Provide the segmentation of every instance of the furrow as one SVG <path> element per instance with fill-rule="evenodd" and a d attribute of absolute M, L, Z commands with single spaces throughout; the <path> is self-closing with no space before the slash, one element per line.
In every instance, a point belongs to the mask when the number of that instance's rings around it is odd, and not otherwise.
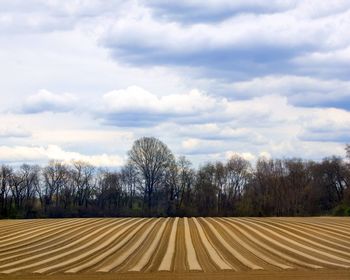
<path fill-rule="evenodd" d="M 5 234 L 2 234 L 1 237 L 0 241 L 3 242 L 5 238 L 9 237 L 13 237 L 15 235 L 19 235 L 31 231 L 40 227 L 44 227 L 51 226 L 69 219 L 58 219 L 60 220 L 54 219 L 39 219 L 41 220 L 29 221 L 20 228 L 13 228 L 11 232 L 9 228 L 9 230 L 5 230 Z"/>
<path fill-rule="evenodd" d="M 184 229 L 184 220 L 182 217 L 178 222 L 175 246 L 175 254 L 173 260 L 173 271 L 177 273 L 181 273 L 186 272 L 189 270 L 187 261 L 186 252 L 185 236 Z"/>
<path fill-rule="evenodd" d="M 321 230 L 325 232 L 327 232 L 340 237 L 345 240 L 342 241 L 349 243 L 350 245 L 350 238 L 349 231 L 342 231 L 335 229 L 331 227 L 328 227 L 323 224 L 318 223 L 314 222 L 310 222 L 303 220 L 299 222 L 305 224 L 306 224 L 314 228 L 317 228 L 317 230 Z"/>
<path fill-rule="evenodd" d="M 204 232 L 202 227 L 198 222 L 196 218 L 193 218 L 194 223 L 198 231 L 201 240 L 211 260 L 222 270 L 232 270 L 233 268 L 219 253 L 217 249 L 212 245 L 207 237 Z"/>
<path fill-rule="evenodd" d="M 253 225 L 268 232 L 274 236 L 276 236 L 283 240 L 301 248 L 304 249 L 326 256 L 330 258 L 337 259 L 338 257 L 333 255 L 313 248 L 300 243 L 293 240 L 270 230 L 261 226 L 245 220 L 244 222 L 246 226 L 247 222 L 248 223 Z M 310 253 L 303 252 L 297 249 L 292 248 L 291 246 L 285 245 L 283 243 L 283 248 L 288 250 L 294 253 L 304 257 L 310 260 L 327 265 L 344 268 L 350 268 L 350 266 L 337 263 L 331 261 L 327 261 L 309 254 Z M 276 241 L 272 238 L 271 237 L 269 241 L 271 240 Z"/>
<path fill-rule="evenodd" d="M 348 234 L 348 233 L 350 229 L 349 227 L 344 226 L 336 224 L 332 222 L 324 221 L 315 221 L 315 223 L 340 232 L 343 233 Z"/>
<path fill-rule="evenodd" d="M 278 220 L 272 222 L 276 224 L 282 225 L 285 227 L 289 227 L 295 231 L 300 232 L 306 235 L 310 236 L 315 239 L 319 239 L 325 242 L 344 249 L 346 250 L 350 250 L 350 246 L 348 246 L 340 244 L 344 240 L 333 236 L 332 234 L 323 232 L 319 230 L 313 229 L 306 225 L 307 226 L 299 224 L 301 223 L 296 222 Z M 333 240 L 341 241 L 340 242 L 332 241 Z"/>
<path fill-rule="evenodd" d="M 1 229 L 1 233 L 5 233 L 1 235 L 1 239 L 7 236 L 10 236 L 15 233 L 18 234 L 22 233 L 31 229 L 38 226 L 45 225 L 47 226 L 55 223 L 58 221 L 55 219 L 37 219 L 33 220 L 25 220 L 20 223 L 19 221 L 15 220 L 13 225 L 6 227 L 8 226 L 3 226 Z M 2 221 L 1 225 L 4 222 Z"/>
<path fill-rule="evenodd" d="M 81 234 L 82 234 L 90 230 L 92 226 L 100 226 L 104 223 L 100 220 L 93 221 L 86 221 L 81 224 L 77 224 L 68 229 L 64 228 L 56 232 L 51 235 L 44 237 L 49 239 L 44 242 L 40 242 L 39 244 L 34 243 L 32 246 L 26 246 L 22 248 L 15 250 L 10 250 L 2 255 L 9 255 L 9 256 L 1 258 L 0 261 L 1 262 L 11 259 L 22 257 L 28 254 L 32 254 L 40 252 L 44 250 L 48 251 L 55 247 L 59 246 L 65 243 L 70 242 L 76 238 L 76 236 L 80 238 Z M 56 238 L 49 238 L 52 236 L 56 236 Z M 62 231 L 65 233 L 61 235 Z M 68 236 L 70 238 L 64 238 Z M 63 238 L 60 242 L 59 240 Z"/>
<path fill-rule="evenodd" d="M 47 224 L 47 221 L 39 220 L 31 220 L 19 221 L 15 220 L 13 224 L 7 225 L 3 222 L 5 221 L 1 221 L 0 226 L 0 234 L 1 238 L 0 239 L 1 241 L 4 236 L 4 234 L 9 235 L 7 234 L 12 234 L 15 232 L 17 232 L 18 234 L 19 231 L 28 230 L 28 228 L 39 225 L 45 223 Z"/>
<path fill-rule="evenodd" d="M 63 225 L 63 226 L 68 223 L 72 223 L 72 221 L 68 220 L 69 221 L 65 220 L 64 221 L 60 221 L 55 223 L 51 225 L 45 225 L 38 227 L 35 229 L 30 229 L 26 232 L 22 234 L 11 234 L 9 238 L 2 239 L 0 242 L 0 248 L 6 247 L 13 244 L 17 243 L 21 241 L 31 239 L 41 234 L 49 231 L 52 229 L 54 229 Z M 40 233 L 38 234 L 34 234 L 38 232 Z"/>
<path fill-rule="evenodd" d="M 99 228 L 91 233 L 86 235 L 78 240 L 54 250 L 49 251 L 45 253 L 40 254 L 13 262 L 5 265 L 1 265 L 0 269 L 9 268 L 7 267 L 15 266 L 15 268 L 0 271 L 0 273 L 8 274 L 11 273 L 31 268 L 43 265 L 50 262 L 57 260 L 64 257 L 68 256 L 73 253 L 83 249 L 92 245 L 105 237 L 116 229 L 115 226 L 115 222 Z M 26 265 L 18 266 L 20 264 L 26 263 L 26 262 L 35 260 L 60 251 L 64 252 L 52 257 Z M 103 232 L 102 234 L 94 238 L 88 242 L 74 249 L 69 249 L 72 247 L 87 240 L 91 237 L 101 232 Z M 125 221 L 117 224 L 117 228 L 124 224 L 129 221 Z M 104 232 L 104 230 L 109 227 L 113 227 L 108 230 Z"/>
<path fill-rule="evenodd" d="M 341 242 L 350 245 L 350 241 L 343 239 L 345 238 L 344 235 L 336 233 L 326 228 L 320 227 L 311 223 L 306 222 L 303 220 L 295 220 L 295 223 L 299 224 L 301 228 L 306 228 L 304 229 L 312 230 L 317 233 L 320 234 L 326 234 L 333 239 Z"/>
<path fill-rule="evenodd" d="M 124 233 L 140 221 L 140 220 L 136 220 L 135 222 L 126 226 L 115 234 L 101 243 L 99 243 L 97 247 L 94 247 L 87 251 L 75 257 L 69 259 L 65 261 L 40 269 L 35 271 L 35 273 L 45 273 L 53 271 L 73 264 L 77 262 L 85 259 L 104 249 L 114 241 L 116 240 Z M 105 255 L 111 251 L 111 249 L 109 249 L 96 257 L 92 260 L 97 261 L 101 259 L 101 256 Z M 78 270 L 76 271 L 80 270 L 76 268 L 71 270 L 65 271 L 68 273 L 72 273 L 73 270 Z M 127 221 L 123 222 L 118 228 L 122 227 Z M 121 246 L 121 243 L 117 243 L 117 245 Z M 143 218 L 142 220 L 141 218 L 141 225 L 142 225 Z M 111 248 L 115 250 L 115 247 Z M 87 264 L 86 262 L 85 265 Z"/>
<path fill-rule="evenodd" d="M 256 270 L 260 270 L 264 269 L 262 267 L 257 265 L 249 260 L 241 254 L 231 245 L 227 242 L 219 232 L 213 225 L 213 224 L 205 219 L 201 219 L 205 222 L 216 237 L 225 248 L 227 250 L 232 254 L 232 256 L 245 266 L 251 269 Z M 230 232 L 230 236 L 237 241 L 243 246 L 245 242 L 232 232 Z M 241 241 L 242 242 L 244 243 L 242 245 Z"/>
<path fill-rule="evenodd" d="M 301 225 L 301 223 L 297 222 L 289 222 L 291 221 L 285 222 L 281 220 L 278 220 L 278 223 L 281 223 L 286 224 L 292 227 L 293 229 L 298 228 L 300 229 L 299 232 L 303 232 L 304 234 L 308 234 L 314 237 L 315 238 L 321 238 L 318 236 L 323 236 L 327 242 L 333 245 L 349 250 L 350 246 L 343 245 L 340 243 L 345 241 L 344 240 L 340 238 L 335 237 L 330 233 L 323 232 L 322 230 L 319 230 L 311 228 L 307 225 Z M 331 241 L 335 240 L 339 242 Z"/>
<path fill-rule="evenodd" d="M 114 246 L 101 254 L 100 254 L 89 261 L 81 264 L 70 269 L 65 271 L 65 273 L 76 273 L 86 269 L 88 269 L 96 265 L 111 256 L 131 240 L 135 235 L 146 223 L 148 222 L 144 220 L 140 223 L 129 233 L 120 241 Z M 121 234 L 117 237 L 119 237 L 124 233 L 131 228 L 135 226 L 135 224 L 133 224 L 123 229 Z"/>
<path fill-rule="evenodd" d="M 241 226 L 237 226 L 233 221 L 226 219 L 224 220 L 228 221 L 230 225 L 247 236 L 247 237 L 255 243 L 259 245 L 259 246 L 289 262 L 297 264 L 301 266 L 316 269 L 322 268 L 322 266 L 317 265 L 302 261 L 275 249 L 264 242 L 262 242 L 249 233 L 245 230 L 242 227 L 242 225 L 247 227 L 248 229 L 249 227 L 245 225 L 240 222 L 236 221 L 235 222 L 241 225 Z M 269 241 L 273 244 L 278 247 L 283 248 L 289 251 L 290 248 L 271 238 L 265 235 L 254 229 L 249 229 L 254 232 L 257 236 L 264 240 L 264 239 Z"/>
<path fill-rule="evenodd" d="M 34 244 L 38 242 L 40 242 L 40 240 L 45 239 L 53 232 L 54 236 L 58 231 L 67 230 L 72 225 L 76 225 L 78 221 L 69 221 L 65 223 L 58 225 L 55 227 L 46 230 L 42 229 L 41 231 L 36 234 L 30 235 L 29 233 L 25 238 L 21 238 L 15 241 L 11 242 L 8 243 L 2 246 L 0 246 L 1 251 L 5 253 L 14 249 L 18 249 L 22 247 L 26 249 L 26 245 L 30 244 Z M 83 221 L 79 222 L 78 223 L 80 225 Z M 4 253 L 0 253 L 1 256 Z"/>
<path fill-rule="evenodd" d="M 187 261 L 189 269 L 192 270 L 202 270 L 202 268 L 199 263 L 198 260 L 195 249 L 194 248 L 191 236 L 188 222 L 188 218 L 185 217 L 184 220 L 184 225 L 185 241 L 187 257 Z"/>
<path fill-rule="evenodd" d="M 146 239 L 151 231 L 159 221 L 152 221 L 152 222 L 151 226 L 146 229 L 139 238 L 140 239 L 135 240 L 135 241 L 126 251 L 121 254 L 109 264 L 102 267 L 97 270 L 97 272 L 108 272 L 117 267 L 121 264 L 132 254 L 137 250 Z"/>
<path fill-rule="evenodd" d="M 220 226 L 224 228 L 225 232 L 233 239 L 237 241 L 241 246 L 251 253 L 265 262 L 274 266 L 278 267 L 282 269 L 293 269 L 293 267 L 284 264 L 274 260 L 269 257 L 264 253 L 262 253 L 255 248 L 251 246 L 232 231 L 228 228 L 228 226 L 221 221 L 219 220 L 215 220 Z M 248 267 L 254 270 L 264 269 L 263 268 L 253 263 L 242 256 L 240 260 L 237 256 L 236 256 L 238 252 L 229 244 L 225 242 L 223 244 L 227 250 L 243 264 Z M 244 234 L 248 237 L 251 236 L 248 234 Z M 215 229 L 213 226 L 211 227 Z"/>
<path fill-rule="evenodd" d="M 282 232 L 287 234 L 288 235 L 292 236 L 298 240 L 298 239 L 303 241 L 309 244 L 312 244 L 318 247 L 320 247 L 333 252 L 342 254 L 350 256 L 350 252 L 346 252 L 342 250 L 339 250 L 329 246 L 323 244 L 318 242 L 316 242 L 309 238 L 305 238 L 297 234 L 293 233 L 290 231 L 286 230 L 274 225 L 269 224 L 271 223 L 275 223 L 273 222 L 268 223 L 259 221 L 256 219 L 251 219 L 256 223 L 261 223 L 259 224 L 267 225 Z M 299 231 L 299 232 L 304 234 L 307 235 L 305 232 L 298 230 L 288 226 L 282 225 L 283 226 L 290 229 L 291 230 Z M 326 240 L 318 237 L 314 239 L 318 239 L 326 242 L 328 241 Z M 349 260 L 346 261 L 349 262 Z"/>
<path fill-rule="evenodd" d="M 174 222 L 172 226 L 171 234 L 170 235 L 168 244 L 166 252 L 158 269 L 160 271 L 170 271 L 171 269 L 171 265 L 175 255 L 176 236 L 179 218 L 177 217 Z"/>
<path fill-rule="evenodd" d="M 156 235 L 151 244 L 147 250 L 142 256 L 142 257 L 136 265 L 129 269 L 129 271 L 141 271 L 147 264 L 150 260 L 152 256 L 156 250 L 158 245 L 160 244 L 161 238 L 164 232 L 166 226 L 169 221 L 169 219 L 165 219 L 167 220 L 163 222 L 160 229 L 158 230 Z"/>

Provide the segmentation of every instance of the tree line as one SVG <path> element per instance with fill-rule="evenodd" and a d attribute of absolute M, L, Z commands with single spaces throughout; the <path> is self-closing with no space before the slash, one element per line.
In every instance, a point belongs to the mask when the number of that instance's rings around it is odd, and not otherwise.
<path fill-rule="evenodd" d="M 233 156 L 226 162 L 208 162 L 195 169 L 189 160 L 182 156 L 176 158 L 167 146 L 158 139 L 151 137 L 144 137 L 135 141 L 128 155 L 128 162 L 119 170 L 100 169 L 86 163 L 77 161 L 67 164 L 57 161 L 51 161 L 45 166 L 24 164 L 16 168 L 4 164 L 0 166 L 0 218 L 68 217 L 141 216 L 298 216 L 321 215 L 350 215 L 350 165 L 340 157 L 332 156 L 319 162 L 299 159 L 273 159 L 259 158 L 253 168 L 250 162 L 239 156 Z M 350 145 L 346 145 L 346 157 L 350 160 Z"/>

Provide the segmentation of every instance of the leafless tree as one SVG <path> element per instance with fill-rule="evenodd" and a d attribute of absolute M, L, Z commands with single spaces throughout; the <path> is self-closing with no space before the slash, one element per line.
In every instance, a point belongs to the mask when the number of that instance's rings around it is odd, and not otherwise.
<path fill-rule="evenodd" d="M 226 211 L 225 215 L 226 214 L 238 214 L 234 213 L 234 209 L 237 209 L 236 205 L 240 201 L 243 194 L 246 186 L 251 177 L 251 168 L 250 163 L 246 160 L 239 156 L 233 156 L 228 161 L 225 166 L 226 181 L 224 185 L 224 196 L 223 207 Z"/>
<path fill-rule="evenodd" d="M 56 209 L 59 205 L 60 195 L 62 189 L 67 183 L 69 178 L 68 171 L 68 167 L 61 162 L 57 161 L 50 161 L 49 165 L 43 169 L 43 173 L 45 188 L 44 192 L 45 202 L 45 207 L 52 205 L 53 199 L 55 202 Z"/>
<path fill-rule="evenodd" d="M 134 142 L 132 149 L 128 152 L 129 160 L 129 164 L 135 167 L 136 170 L 142 184 L 142 190 L 144 195 L 144 199 L 147 203 L 148 214 L 151 214 L 152 210 L 152 200 L 157 187 L 161 188 L 164 181 L 164 178 L 168 170 L 174 164 L 174 156 L 166 145 L 156 138 L 150 137 L 142 137 Z"/>
<path fill-rule="evenodd" d="M 191 204 L 192 200 L 192 194 L 195 181 L 195 171 L 192 167 L 191 163 L 185 156 L 180 156 L 177 161 L 177 181 L 176 194 L 177 198 L 176 203 L 176 211 L 181 213 L 193 206 Z"/>
<path fill-rule="evenodd" d="M 125 190 L 127 194 L 127 198 L 128 202 L 127 202 L 129 209 L 132 209 L 134 201 L 134 199 L 136 195 L 136 189 L 140 184 L 139 179 L 138 181 L 137 171 L 134 165 L 133 165 L 129 163 L 125 165 L 122 169 L 121 173 L 122 177 L 122 182 L 124 186 Z"/>
<path fill-rule="evenodd" d="M 196 178 L 195 189 L 195 197 L 197 210 L 199 215 L 210 216 L 216 215 L 217 211 L 217 202 L 218 186 L 216 185 L 216 181 L 215 174 L 216 176 L 215 164 L 207 163 L 199 168 Z"/>
<path fill-rule="evenodd" d="M 350 215 L 350 167 L 349 160 L 334 156 L 318 161 L 308 161 L 300 159 L 259 159 L 254 169 L 243 157 L 235 156 L 224 162 L 206 163 L 195 170 L 185 157 L 175 158 L 167 146 L 155 138 L 144 137 L 137 140 L 129 152 L 129 161 L 120 169 L 97 169 L 92 165 L 78 161 L 67 164 L 57 161 L 52 161 L 46 166 L 42 167 L 26 164 L 19 167 L 0 165 L 0 217 L 81 217 L 104 216 L 158 216 L 162 215 L 173 216 L 226 216 L 230 215 L 277 216 L 319 215 L 323 214 Z M 350 159 L 350 145 L 346 145 L 347 158 Z"/>
<path fill-rule="evenodd" d="M 67 192 L 69 192 L 73 199 L 73 204 L 79 206 L 83 206 L 87 207 L 88 202 L 90 197 L 91 197 L 94 185 L 94 177 L 95 167 L 91 165 L 81 161 L 74 161 L 70 172 L 71 176 L 71 186 L 69 186 Z"/>
<path fill-rule="evenodd" d="M 4 165 L 3 164 L 0 168 L 0 217 L 6 217 L 8 214 L 8 210 L 7 212 L 9 200 L 8 199 L 10 191 L 11 179 L 13 171 L 11 167 Z"/>
<path fill-rule="evenodd" d="M 30 217 L 32 212 L 35 205 L 36 198 L 40 177 L 40 167 L 36 165 L 23 164 L 18 171 L 18 177 L 22 179 L 20 179 L 21 183 L 21 187 L 24 191 L 24 208 L 25 216 Z"/>

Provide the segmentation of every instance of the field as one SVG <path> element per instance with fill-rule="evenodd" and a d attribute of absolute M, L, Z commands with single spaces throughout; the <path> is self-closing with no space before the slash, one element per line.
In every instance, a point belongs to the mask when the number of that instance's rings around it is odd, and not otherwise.
<path fill-rule="evenodd" d="M 119 218 L 16 220 L 0 220 L 0 279 L 167 279 L 171 278 L 178 279 L 258 279 L 350 279 L 350 218 L 315 217 L 313 218 Z"/>

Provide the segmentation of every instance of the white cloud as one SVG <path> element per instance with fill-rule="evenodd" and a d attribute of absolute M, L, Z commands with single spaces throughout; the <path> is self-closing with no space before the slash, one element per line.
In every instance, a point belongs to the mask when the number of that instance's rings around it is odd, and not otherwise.
<path fill-rule="evenodd" d="M 31 136 L 31 132 L 25 129 L 18 125 L 10 126 L 2 126 L 0 123 L 0 138 L 18 138 L 29 137 Z"/>
<path fill-rule="evenodd" d="M 237 82 L 230 84 L 226 89 L 233 92 L 233 95 L 242 98 L 250 98 L 256 96 L 273 95 L 278 95 L 287 96 L 290 103 L 300 105 L 313 106 L 323 104 L 325 105 L 329 102 L 335 102 L 346 98 L 350 98 L 350 82 L 346 80 L 330 79 L 322 79 L 303 76 L 285 75 L 281 76 L 277 76 L 267 76 L 254 78 L 250 80 Z"/>
<path fill-rule="evenodd" d="M 197 90 L 193 90 L 186 94 L 178 94 L 166 95 L 158 97 L 154 94 L 149 92 L 144 89 L 137 86 L 131 86 L 125 89 L 112 91 L 103 96 L 104 109 L 108 112 L 116 113 L 129 112 L 147 112 L 157 114 L 194 114 L 207 111 L 213 109 L 216 104 L 215 99 L 205 95 Z"/>
<path fill-rule="evenodd" d="M 211 140 L 209 141 L 205 139 L 195 138 L 185 138 L 181 143 L 182 152 L 188 155 L 207 155 L 207 156 L 216 154 L 221 152 L 223 148 L 222 145 L 223 142 L 219 140 Z"/>
<path fill-rule="evenodd" d="M 155 126 L 169 122 L 182 126 L 174 129 L 179 136 L 192 138 L 183 142 L 186 147 L 197 144 L 193 139 L 244 141 L 261 145 L 267 144 L 273 130 L 273 137 L 283 138 L 287 136 L 278 135 L 282 130 L 290 135 L 306 137 L 304 132 L 323 129 L 328 133 L 333 133 L 349 128 L 350 114 L 347 110 L 324 108 L 306 108 L 295 106 L 289 103 L 287 97 L 276 95 L 269 95 L 243 100 L 229 100 L 224 97 L 210 96 L 197 90 L 193 90 L 185 94 L 163 96 L 159 97 L 139 87 L 131 87 L 124 90 L 117 90 L 104 95 L 102 108 L 100 113 L 102 118 L 109 124 L 120 126 L 137 126 L 129 120 L 133 118 L 142 126 L 148 121 L 147 126 Z M 281 79 L 278 84 L 265 85 L 265 88 L 272 87 L 290 89 L 293 79 Z M 248 85 L 258 88 L 263 86 L 263 82 L 259 80 Z M 315 81 L 306 79 L 309 83 L 309 88 L 316 87 Z M 331 84 L 324 83 L 320 85 L 326 85 L 330 88 Z"/>
<path fill-rule="evenodd" d="M 259 157 L 269 159 L 273 158 L 272 157 L 270 153 L 266 151 L 263 151 L 259 153 Z"/>
<path fill-rule="evenodd" d="M 45 163 L 50 160 L 58 160 L 67 163 L 74 161 L 83 161 L 91 164 L 95 166 L 112 167 L 116 167 L 121 166 L 124 162 L 123 158 L 117 155 L 109 155 L 105 154 L 95 155 L 85 155 L 75 152 L 66 151 L 58 146 L 54 145 L 49 145 L 46 147 L 39 147 L 17 146 L 12 147 L 8 146 L 0 146 L 0 157 L 3 162 L 23 163 L 28 162 L 38 162 Z"/>
<path fill-rule="evenodd" d="M 226 99 L 218 99 L 207 95 L 195 89 L 183 94 L 174 94 L 159 96 L 156 95 L 136 86 L 132 86 L 125 89 L 112 91 L 104 95 L 102 105 L 99 109 L 99 113 L 106 123 L 119 126 L 128 126 L 132 127 L 143 126 L 152 126 L 158 123 L 170 120 L 177 122 L 205 122 L 209 116 L 213 116 L 213 112 L 216 112 L 226 108 Z"/>
<path fill-rule="evenodd" d="M 198 147 L 200 143 L 201 142 L 197 139 L 189 138 L 191 139 L 187 139 L 183 141 L 182 142 L 182 147 L 186 149 L 193 149 Z"/>
<path fill-rule="evenodd" d="M 348 63 L 349 65 L 350 57 L 350 46 L 347 46 L 347 47 L 329 51 L 317 52 L 312 52 L 295 58 L 293 61 L 294 62 L 298 64 L 302 65 L 306 63 L 308 64 L 321 65 L 326 65 L 330 66 L 335 64 L 334 63 L 347 65 Z"/>
<path fill-rule="evenodd" d="M 225 153 L 226 160 L 227 159 L 229 159 L 235 156 L 238 156 L 248 161 L 253 162 L 256 160 L 256 156 L 249 152 L 242 152 L 240 153 L 232 151 L 229 151 Z"/>
<path fill-rule="evenodd" d="M 208 127 L 208 123 L 216 123 L 235 122 L 237 127 L 238 125 L 246 127 L 247 124 L 258 123 L 264 127 L 264 121 L 275 122 L 285 121 L 296 117 L 291 115 L 286 119 L 287 112 L 295 111 L 293 107 L 288 105 L 286 97 L 275 95 L 269 95 L 246 100 L 229 100 L 224 97 L 208 95 L 196 89 L 183 94 L 175 94 L 160 96 L 160 97 L 141 88 L 133 86 L 126 89 L 113 91 L 104 95 L 102 105 L 98 110 L 101 117 L 108 124 L 119 126 L 139 126 L 137 125 L 153 126 L 163 122 L 172 122 L 182 124 L 204 124 L 203 128 L 213 130 L 213 127 Z M 225 127 L 217 132 L 223 137 L 233 137 L 238 136 L 245 132 L 244 130 L 234 129 L 231 127 Z"/>
<path fill-rule="evenodd" d="M 216 0 L 202 1 L 196 0 L 168 2 L 164 1 L 79 1 L 13 1 L 0 3 L 0 98 L 0 133 L 2 150 L 9 160 L 14 157 L 21 161 L 21 154 L 44 161 L 57 156 L 67 160 L 75 158 L 107 162 L 114 160 L 101 155 L 125 155 L 133 140 L 144 135 L 158 137 L 178 154 L 187 154 L 196 164 L 212 159 L 225 159 L 225 153 L 232 151 L 251 158 L 266 152 L 274 157 L 300 156 L 318 159 L 331 154 L 344 155 L 344 143 L 349 137 L 349 58 L 349 1 L 304 1 L 300 0 L 264 2 L 252 0 L 242 1 Z M 7 114 L 9 108 L 20 108 Z M 344 108 L 344 110 L 333 110 L 328 107 Z M 20 111 L 33 114 L 16 114 Z"/>
<path fill-rule="evenodd" d="M 51 112 L 65 112 L 73 110 L 77 104 L 77 98 L 73 95 L 68 93 L 56 94 L 44 89 L 42 89 L 37 93 L 28 97 L 24 102 L 21 109 L 22 113 L 38 113 L 50 111 Z"/>
<path fill-rule="evenodd" d="M 230 13 L 239 12 L 266 12 L 270 11 L 273 12 L 290 8 L 293 8 L 297 1 L 292 1 L 290 0 L 286 1 L 274 0 L 267 2 L 269 3 L 256 0 L 238 0 L 234 1 L 228 0 L 208 0 L 204 2 L 200 0 L 179 0 L 174 3 L 164 3 L 164 1 L 158 0 L 149 1 L 150 5 L 159 8 L 164 12 L 168 14 L 189 10 L 189 17 L 191 13 L 194 14 L 198 13 L 201 15 L 206 14 L 211 15 L 215 15 L 220 12 L 224 13 L 229 11 Z"/>
<path fill-rule="evenodd" d="M 278 13 L 253 15 L 249 14 L 239 14 L 218 22 L 183 24 L 177 21 L 163 21 L 154 17 L 146 9 L 141 16 L 124 17 L 114 22 L 112 28 L 107 28 L 103 37 L 106 45 L 116 52 L 118 58 L 123 58 L 123 53 L 129 62 L 156 64 L 175 64 L 182 63 L 182 57 L 187 58 L 189 63 L 210 67 L 210 64 L 219 59 L 222 53 L 229 53 L 238 60 L 243 59 L 245 51 L 249 48 L 252 59 L 255 55 L 259 56 L 259 49 L 265 52 L 276 50 L 276 56 L 292 56 L 299 53 L 305 53 L 305 50 L 322 50 L 346 47 L 350 42 L 349 24 L 350 10 L 342 9 L 331 16 L 314 16 L 312 9 L 319 5 L 315 2 L 305 7 L 301 5 L 289 11 Z M 201 52 L 207 59 L 197 60 L 198 56 Z M 234 70 L 234 64 L 230 64 L 230 69 Z M 344 3 L 343 6 L 349 8 L 348 4 Z M 273 60 L 274 56 L 268 57 Z M 249 59 L 244 62 L 249 63 Z"/>
<path fill-rule="evenodd" d="M 99 17 L 102 15 L 106 16 L 112 12 L 115 16 L 131 4 L 118 0 L 105 1 L 95 0 L 82 1 L 78 0 L 62 1 L 55 1 L 29 0 L 24 3 L 24 2 L 16 0 L 11 1 L 1 1 L 0 20 L 0 32 L 10 31 L 13 33 L 35 33 L 59 31 L 71 29 L 73 28 L 82 21 L 86 20 L 88 21 Z"/>

